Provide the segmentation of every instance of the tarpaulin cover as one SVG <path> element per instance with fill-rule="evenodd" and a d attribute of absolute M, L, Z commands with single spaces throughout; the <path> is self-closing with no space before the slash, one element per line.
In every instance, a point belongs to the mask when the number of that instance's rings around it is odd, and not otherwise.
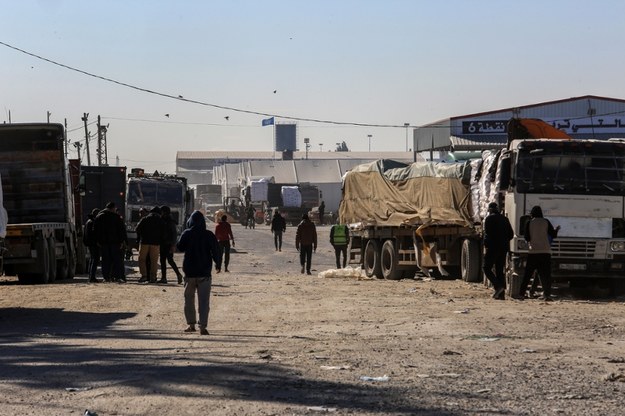
<path fill-rule="evenodd" d="M 408 165 L 388 160 L 379 160 L 373 162 L 356 166 L 345 175 L 343 183 L 343 198 L 339 208 L 340 223 L 361 223 L 369 225 L 388 226 L 432 224 L 441 224 L 473 226 L 469 211 L 471 166 L 468 162 L 458 163 L 445 163 L 419 162 Z"/>

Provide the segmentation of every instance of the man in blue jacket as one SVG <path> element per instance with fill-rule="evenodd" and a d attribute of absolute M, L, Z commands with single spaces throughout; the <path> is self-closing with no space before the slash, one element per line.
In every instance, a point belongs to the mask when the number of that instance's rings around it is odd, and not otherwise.
<path fill-rule="evenodd" d="M 199 323 L 200 335 L 208 335 L 207 325 L 209 310 L 209 300 L 212 282 L 211 271 L 213 261 L 216 269 L 221 269 L 221 252 L 216 238 L 213 232 L 207 230 L 204 215 L 198 211 L 194 211 L 187 223 L 187 227 L 181 235 L 176 246 L 179 251 L 184 253 L 183 268 L 185 276 L 185 288 L 184 295 L 185 301 L 184 312 L 188 327 L 184 332 L 196 332 L 195 324 Z M 196 291 L 198 299 L 199 322 L 197 318 L 195 304 L 195 297 Z"/>

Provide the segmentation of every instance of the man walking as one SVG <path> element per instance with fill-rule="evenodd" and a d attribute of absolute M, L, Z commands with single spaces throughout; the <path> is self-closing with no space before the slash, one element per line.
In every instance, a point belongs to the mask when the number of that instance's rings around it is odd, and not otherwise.
<path fill-rule="evenodd" d="M 274 235 L 274 243 L 276 251 L 281 251 L 283 233 L 286 231 L 286 222 L 278 210 L 276 210 L 273 218 L 271 222 L 271 231 Z"/>
<path fill-rule="evenodd" d="M 309 218 L 307 214 L 303 214 L 302 219 L 297 228 L 296 235 L 296 243 L 295 241 L 296 248 L 300 253 L 301 274 L 306 270 L 307 275 L 311 275 L 311 269 L 312 251 L 316 252 L 317 244 L 317 237 L 316 228 L 313 222 Z"/>
<path fill-rule="evenodd" d="M 499 300 L 504 300 L 506 285 L 504 270 L 505 263 L 510 241 L 514 235 L 511 225 L 507 217 L 501 214 L 497 204 L 493 202 L 488 205 L 488 214 L 484 221 L 484 246 L 485 248 L 483 270 L 486 276 L 492 284 L 494 288 L 493 298 Z M 495 271 L 493 273 L 493 266 Z"/>
<path fill-rule="evenodd" d="M 160 283 L 166 284 L 167 280 L 166 276 L 167 264 L 171 266 L 177 277 L 178 284 L 183 284 L 183 277 L 173 258 L 174 250 L 177 239 L 177 227 L 171 215 L 171 209 L 167 206 L 161 206 L 161 216 L 164 226 L 163 240 L 160 247 L 160 254 L 161 276 Z"/>
<path fill-rule="evenodd" d="M 187 228 L 182 234 L 177 244 L 177 249 L 184 253 L 183 270 L 185 274 L 184 309 L 185 318 L 188 325 L 184 332 L 196 332 L 195 324 L 199 323 L 200 335 L 208 335 L 207 325 L 210 306 L 209 301 L 212 281 L 211 270 L 213 261 L 217 270 L 221 268 L 221 255 L 217 240 L 214 234 L 206 228 L 205 218 L 201 212 L 195 210 L 187 223 Z M 196 292 L 198 300 L 199 320 L 195 306 L 195 296 Z"/>
<path fill-rule="evenodd" d="M 336 224 L 331 227 L 330 234 L 330 242 L 335 251 L 336 263 L 337 270 L 341 268 L 340 258 L 342 252 L 343 258 L 342 267 L 345 268 L 347 263 L 347 249 L 349 242 L 349 230 L 346 224 Z"/>
<path fill-rule="evenodd" d="M 219 245 L 220 251 L 220 255 L 223 259 L 224 271 L 229 272 L 228 268 L 230 256 L 230 247 L 231 249 L 230 241 L 232 241 L 232 246 L 235 246 L 231 225 L 227 220 L 227 215 L 223 215 L 220 222 L 216 226 L 215 231 L 215 235 Z M 221 269 L 216 267 L 216 272 L 220 273 Z"/>
<path fill-rule="evenodd" d="M 322 199 L 321 203 L 318 208 L 319 219 L 319 223 L 320 225 L 324 225 L 325 207 L 325 203 Z"/>
<path fill-rule="evenodd" d="M 83 242 L 89 251 L 89 262 L 88 266 L 89 280 L 90 283 L 96 283 L 97 281 L 96 274 L 100 256 L 100 251 L 97 242 L 95 230 L 95 219 L 99 212 L 98 208 L 94 208 L 88 215 L 88 219 L 84 226 L 83 235 Z"/>
<path fill-rule="evenodd" d="M 121 270 L 123 270 L 123 261 L 122 250 L 127 242 L 126 239 L 126 232 L 122 218 L 117 214 L 114 202 L 108 202 L 105 209 L 99 212 L 94 221 L 94 228 L 96 235 L 96 240 L 100 248 L 102 259 L 102 272 L 104 280 L 108 282 L 112 281 L 116 277 L 123 281 L 123 276 L 114 276 Z"/>
<path fill-rule="evenodd" d="M 142 283 L 145 282 L 156 283 L 158 262 L 160 254 L 160 245 L 163 240 L 164 228 L 164 223 L 160 216 L 161 212 L 159 207 L 156 206 L 151 209 L 149 214 L 141 219 L 137 225 L 136 229 L 137 237 L 140 241 L 139 248 L 139 266 L 141 277 L 138 282 Z"/>
<path fill-rule="evenodd" d="M 526 292 L 531 278 L 534 271 L 538 272 L 543 290 L 542 300 L 551 301 L 551 241 L 557 237 L 560 226 L 554 228 L 549 220 L 545 219 L 540 206 L 534 206 L 530 213 L 531 219 L 525 224 L 524 237 L 529 244 L 529 248 L 524 276 L 520 290 L 519 299 L 526 299 Z"/>

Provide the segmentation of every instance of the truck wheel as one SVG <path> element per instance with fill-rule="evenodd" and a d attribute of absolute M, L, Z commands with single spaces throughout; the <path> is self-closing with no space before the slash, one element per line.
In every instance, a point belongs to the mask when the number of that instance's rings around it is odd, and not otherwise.
<path fill-rule="evenodd" d="M 42 257 L 39 260 L 38 266 L 40 267 L 41 273 L 37 274 L 37 278 L 32 280 L 37 280 L 37 283 L 47 284 L 50 280 L 50 251 L 48 245 L 48 240 L 42 238 L 42 239 L 37 242 L 36 247 L 36 253 Z"/>
<path fill-rule="evenodd" d="M 70 245 L 70 240 L 66 240 L 66 245 L 65 249 L 66 253 L 66 258 L 57 263 L 57 278 L 61 280 L 68 279 L 73 279 L 76 267 L 76 259 Z"/>
<path fill-rule="evenodd" d="M 55 282 L 57 275 L 57 270 L 58 264 L 57 266 L 56 249 L 56 241 L 54 237 L 52 237 L 48 240 L 49 258 L 49 283 Z"/>
<path fill-rule="evenodd" d="M 373 239 L 368 241 L 365 248 L 363 265 L 367 277 L 375 277 L 380 279 L 384 277 L 382 273 L 380 261 L 380 245 L 378 241 Z"/>
<path fill-rule="evenodd" d="M 398 261 L 394 241 L 392 240 L 386 240 L 382 246 L 381 253 L 381 265 L 382 273 L 385 279 L 390 280 L 400 280 L 403 276 L 403 272 L 400 270 L 398 270 Z"/>
<path fill-rule="evenodd" d="M 510 253 L 508 253 L 506 262 L 505 273 L 506 278 L 507 294 L 512 297 L 520 296 L 521 289 L 521 285 L 523 278 L 519 273 L 514 272 L 511 262 L 512 262 L 511 258 Z"/>
<path fill-rule="evenodd" d="M 469 239 L 464 239 L 462 244 L 461 255 L 461 276 L 463 281 L 470 282 L 480 282 L 482 278 L 480 268 L 480 255 L 479 244 L 477 241 Z"/>

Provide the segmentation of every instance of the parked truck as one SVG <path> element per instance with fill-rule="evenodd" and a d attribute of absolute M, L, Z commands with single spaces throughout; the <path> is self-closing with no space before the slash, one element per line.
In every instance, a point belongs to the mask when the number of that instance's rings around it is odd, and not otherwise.
<path fill-rule="evenodd" d="M 129 249 L 137 248 L 136 226 L 140 219 L 140 209 L 145 208 L 149 211 L 152 207 L 167 205 L 171 210 L 171 216 L 176 224 L 179 235 L 184 228 L 186 222 L 192 211 L 194 198 L 192 190 L 188 187 L 186 178 L 173 175 L 162 174 L 158 172 L 147 174 L 140 168 L 133 168 L 128 176 L 127 181 L 125 222 L 129 244 Z"/>
<path fill-rule="evenodd" d="M 61 124 L 30 123 L 26 124 L 0 124 L 0 172 L 4 194 L 4 203 L 8 217 L 7 233 L 5 241 L 7 251 L 4 257 L 4 274 L 9 275 L 17 275 L 21 282 L 48 283 L 58 279 L 73 278 L 76 267 L 76 250 L 78 238 L 74 209 L 73 194 L 68 166 L 64 151 L 65 131 Z"/>
<path fill-rule="evenodd" d="M 308 183 L 290 184 L 284 184 L 268 183 L 267 188 L 267 200 L 264 205 L 265 213 L 265 222 L 269 224 L 274 213 L 277 209 L 284 218 L 286 222 L 296 226 L 301 220 L 303 214 L 307 214 L 315 207 L 319 205 L 321 198 L 321 193 L 317 186 Z"/>
<path fill-rule="evenodd" d="M 544 215 L 553 225 L 562 227 L 552 243 L 552 277 L 553 281 L 568 282 L 572 286 L 601 284 L 609 287 L 616 293 L 622 293 L 625 288 L 625 141 L 575 140 L 567 138 L 536 138 L 548 134 L 532 131 L 531 124 L 539 124 L 540 120 L 512 120 L 509 124 L 509 145 L 497 159 L 497 175 L 500 179 L 495 184 L 498 191 L 498 198 L 513 227 L 515 236 L 511 243 L 506 269 L 508 291 L 512 295 L 518 295 L 525 268 L 528 251 L 528 246 L 524 238 L 525 223 L 530 219 L 529 212 L 534 205 L 541 206 Z"/>
<path fill-rule="evenodd" d="M 120 213 L 124 216 L 126 203 L 126 167 L 114 166 L 86 166 L 84 165 L 80 167 L 79 187 L 82 203 L 81 202 L 82 212 L 81 216 L 82 224 L 86 223 L 88 214 L 94 209 L 102 210 L 108 202 L 114 202 Z"/>
<path fill-rule="evenodd" d="M 343 183 L 343 196 L 339 209 L 339 221 L 350 226 L 349 263 L 362 266 L 367 276 L 394 280 L 413 276 L 417 270 L 428 274 L 434 268 L 444 275 L 461 271 L 465 279 L 470 280 L 479 273 L 479 229 L 470 217 L 470 175 L 471 167 L 469 163 L 440 163 L 418 162 L 410 165 L 390 160 L 380 160 L 357 166 L 345 175 Z M 477 257 L 477 263 L 472 260 Z"/>
<path fill-rule="evenodd" d="M 200 209 L 204 211 L 207 217 L 213 217 L 216 211 L 223 208 L 222 186 L 218 184 L 198 184 L 195 191 L 196 199 L 199 203 L 196 209 Z"/>

